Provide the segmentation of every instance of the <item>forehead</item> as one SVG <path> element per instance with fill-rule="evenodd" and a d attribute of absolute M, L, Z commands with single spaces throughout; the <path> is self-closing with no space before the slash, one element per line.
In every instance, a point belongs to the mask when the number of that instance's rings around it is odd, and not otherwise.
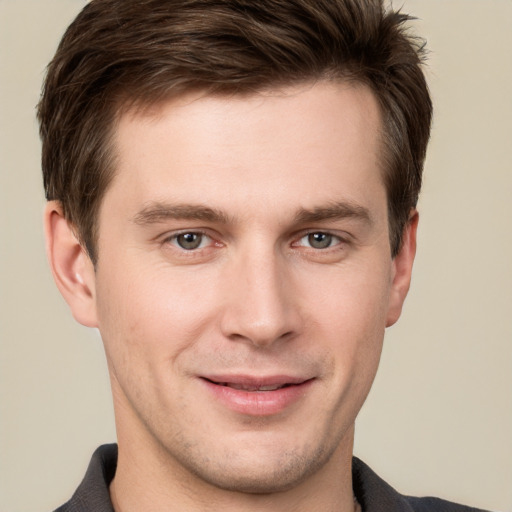
<path fill-rule="evenodd" d="M 382 188 L 380 149 L 381 118 L 377 101 L 368 87 L 344 83 L 321 82 L 245 95 L 216 96 L 199 93 L 190 94 L 141 110 L 132 110 L 120 115 L 114 139 L 116 158 L 116 173 L 111 188 L 128 201 L 140 204 L 146 201 L 181 199 L 186 192 L 188 201 L 214 206 L 228 198 L 233 208 L 237 203 L 284 204 L 300 196 L 304 207 L 313 207 L 321 194 L 325 201 L 338 201 L 340 195 L 353 202 L 372 188 Z"/>

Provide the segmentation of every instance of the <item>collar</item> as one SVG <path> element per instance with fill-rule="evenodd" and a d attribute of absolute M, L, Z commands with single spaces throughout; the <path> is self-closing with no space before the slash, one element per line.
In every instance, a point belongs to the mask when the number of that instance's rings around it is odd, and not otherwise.
<path fill-rule="evenodd" d="M 376 474 L 360 459 L 353 457 L 352 464 L 353 486 L 355 497 L 361 506 L 362 512 L 486 512 L 481 510 L 454 504 L 437 498 L 419 498 L 407 497 L 400 494 Z M 115 474 L 117 463 L 118 449 L 117 444 L 102 445 L 94 452 L 83 481 L 69 501 L 53 512 L 114 512 L 109 493 L 109 486 Z"/>

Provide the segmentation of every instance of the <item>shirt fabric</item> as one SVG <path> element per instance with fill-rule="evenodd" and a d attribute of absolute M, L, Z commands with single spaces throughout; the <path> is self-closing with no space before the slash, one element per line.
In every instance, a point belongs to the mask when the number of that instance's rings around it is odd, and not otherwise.
<path fill-rule="evenodd" d="M 436 498 L 429 497 L 423 498 L 410 497 L 401 495 L 379 477 L 362 461 L 355 457 L 352 462 L 353 484 L 353 490 L 363 512 L 486 512 L 479 509 L 460 505 Z M 102 445 L 95 451 L 83 480 L 71 499 L 65 504 L 58 508 L 53 512 L 114 512 L 109 493 L 109 486 L 115 474 L 117 463 L 118 448 L 116 444 Z"/>

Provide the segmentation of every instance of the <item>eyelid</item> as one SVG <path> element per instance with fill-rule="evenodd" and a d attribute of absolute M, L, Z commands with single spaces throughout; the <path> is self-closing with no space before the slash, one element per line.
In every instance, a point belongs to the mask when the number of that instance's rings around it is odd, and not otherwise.
<path fill-rule="evenodd" d="M 178 250 L 185 252 L 196 252 L 202 249 L 205 249 L 213 243 L 220 244 L 207 230 L 200 228 L 192 228 L 190 229 L 181 229 L 173 232 L 169 232 L 162 236 L 161 241 L 161 245 L 171 245 Z M 171 243 L 176 241 L 177 237 L 185 234 L 195 234 L 200 235 L 209 239 L 210 240 L 209 244 L 205 247 L 200 247 L 196 249 L 187 250 L 178 246 L 177 243 Z"/>
<path fill-rule="evenodd" d="M 177 250 L 189 254 L 205 250 L 213 246 L 219 247 L 225 245 L 218 239 L 221 237 L 211 233 L 211 230 L 203 228 L 195 228 L 184 229 L 168 232 L 160 237 L 160 243 L 163 245 L 170 245 Z M 344 246 L 352 243 L 352 236 L 346 232 L 340 232 L 336 230 L 324 229 L 305 229 L 293 235 L 292 247 L 302 247 L 316 252 L 320 251 L 327 252 L 335 249 L 342 245 Z M 188 250 L 181 247 L 174 243 L 178 236 L 189 233 L 198 234 L 209 239 L 209 242 L 206 246 Z M 337 240 L 335 244 L 324 249 L 319 249 L 300 243 L 303 238 L 316 233 L 320 233 L 328 235 Z"/>
<path fill-rule="evenodd" d="M 298 243 L 304 238 L 312 234 L 322 233 L 323 234 L 328 235 L 338 240 L 339 242 L 332 246 L 323 250 L 325 251 L 333 248 L 337 246 L 342 244 L 346 244 L 350 243 L 351 236 L 347 232 L 340 233 L 339 231 L 326 229 L 308 229 L 298 233 L 294 237 L 294 241 L 291 246 L 299 246 Z M 302 247 L 307 247 L 303 245 L 299 245 Z M 311 247 L 308 247 L 312 249 L 317 250 Z"/>

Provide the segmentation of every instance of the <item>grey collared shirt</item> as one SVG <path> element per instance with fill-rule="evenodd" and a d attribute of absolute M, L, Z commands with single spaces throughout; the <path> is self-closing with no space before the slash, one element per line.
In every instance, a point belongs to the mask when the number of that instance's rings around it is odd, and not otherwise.
<path fill-rule="evenodd" d="M 436 498 L 429 497 L 423 498 L 410 497 L 401 495 L 379 477 L 362 461 L 354 457 L 352 465 L 354 493 L 360 505 L 363 512 L 486 512 L 479 509 L 460 505 Z M 114 512 L 109 493 L 109 486 L 115 474 L 117 462 L 118 449 L 116 444 L 102 445 L 95 451 L 83 480 L 70 500 L 65 504 L 58 508 L 53 512 Z"/>

